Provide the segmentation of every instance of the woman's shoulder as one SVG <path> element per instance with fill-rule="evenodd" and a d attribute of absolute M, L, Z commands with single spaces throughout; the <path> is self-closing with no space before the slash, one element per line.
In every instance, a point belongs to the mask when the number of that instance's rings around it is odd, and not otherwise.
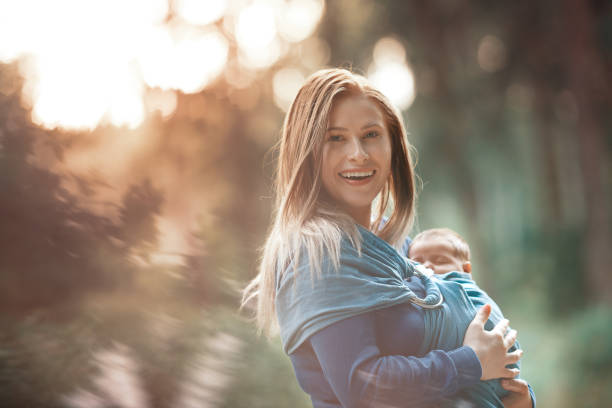
<path fill-rule="evenodd" d="M 359 246 L 354 244 L 350 238 L 346 236 L 342 236 L 337 242 L 326 242 L 322 240 L 319 242 L 311 237 L 301 240 L 299 246 L 293 249 L 284 263 L 277 265 L 277 278 L 279 274 L 285 277 L 307 272 L 319 276 L 324 276 L 337 271 L 344 265 L 362 261 Z"/>

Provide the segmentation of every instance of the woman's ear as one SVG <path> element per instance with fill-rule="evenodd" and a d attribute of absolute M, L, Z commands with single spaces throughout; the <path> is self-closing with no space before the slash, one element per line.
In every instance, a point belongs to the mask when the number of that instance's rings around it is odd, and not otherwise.
<path fill-rule="evenodd" d="M 471 263 L 472 262 L 467 261 L 463 263 L 462 267 L 464 272 L 469 273 L 471 273 L 471 268 L 472 270 Z"/>

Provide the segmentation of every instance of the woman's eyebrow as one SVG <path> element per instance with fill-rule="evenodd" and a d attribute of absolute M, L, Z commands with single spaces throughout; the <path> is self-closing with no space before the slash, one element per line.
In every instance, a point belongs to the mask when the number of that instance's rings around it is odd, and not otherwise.
<path fill-rule="evenodd" d="M 376 122 L 372 122 L 365 125 L 361 128 L 362 130 L 367 128 L 374 127 L 382 127 L 382 125 L 380 123 Z M 334 126 L 333 127 L 329 127 L 328 126 L 327 131 L 335 131 L 333 130 L 340 131 L 344 131 L 348 130 L 348 129 L 344 127 Z"/>
<path fill-rule="evenodd" d="M 382 125 L 378 122 L 371 122 L 362 127 L 362 130 L 371 127 L 382 127 Z"/>

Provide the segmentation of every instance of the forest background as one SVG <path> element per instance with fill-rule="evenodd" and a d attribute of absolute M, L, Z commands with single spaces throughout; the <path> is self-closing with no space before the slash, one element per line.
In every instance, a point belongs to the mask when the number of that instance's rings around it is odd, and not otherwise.
<path fill-rule="evenodd" d="M 541 407 L 596 407 L 612 405 L 612 224 L 611 219 L 612 159 L 612 5 L 606 0 L 521 1 L 503 2 L 451 0 L 414 1 L 316 0 L 191 1 L 47 2 L 2 2 L 0 16 L 0 402 L 7 407 L 309 407 L 277 339 L 260 338 L 245 313 L 238 314 L 239 291 L 254 274 L 271 215 L 274 151 L 286 107 L 305 77 L 325 66 L 344 66 L 370 77 L 401 109 L 418 158 L 417 171 L 421 181 L 416 231 L 445 225 L 462 233 L 472 245 L 475 280 L 496 299 L 517 331 L 525 352 L 521 375 L 533 385 Z"/>

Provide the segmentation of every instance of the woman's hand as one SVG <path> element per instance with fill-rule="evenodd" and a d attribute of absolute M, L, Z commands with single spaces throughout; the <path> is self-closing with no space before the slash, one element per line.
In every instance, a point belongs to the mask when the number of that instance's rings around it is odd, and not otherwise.
<path fill-rule="evenodd" d="M 502 399 L 505 408 L 532 408 L 532 403 L 527 382 L 521 379 L 504 379 L 500 381 L 503 388 L 512 392 Z"/>
<path fill-rule="evenodd" d="M 480 362 L 482 369 L 482 373 L 481 380 L 487 380 L 495 378 L 514 378 L 519 372 L 518 368 L 506 368 L 505 366 L 509 364 L 516 363 L 520 358 L 522 354 L 522 350 L 517 350 L 508 354 L 508 349 L 513 345 L 517 338 L 517 334 L 516 330 L 510 330 L 506 333 L 509 326 L 509 321 L 505 319 L 501 321 L 490 331 L 485 331 L 484 326 L 489 317 L 491 310 L 491 305 L 484 305 L 477 313 L 475 317 L 468 327 L 464 337 L 463 345 L 471 347 L 475 352 Z"/>

